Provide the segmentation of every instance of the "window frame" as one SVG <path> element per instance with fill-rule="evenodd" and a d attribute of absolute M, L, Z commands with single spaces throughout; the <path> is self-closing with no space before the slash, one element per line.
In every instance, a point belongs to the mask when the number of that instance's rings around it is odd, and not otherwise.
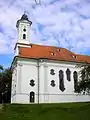
<path fill-rule="evenodd" d="M 23 38 L 25 41 L 26 37 L 26 34 L 23 34 Z"/>
<path fill-rule="evenodd" d="M 66 72 L 66 76 L 68 81 L 71 81 L 71 72 L 69 68 L 67 68 Z"/>

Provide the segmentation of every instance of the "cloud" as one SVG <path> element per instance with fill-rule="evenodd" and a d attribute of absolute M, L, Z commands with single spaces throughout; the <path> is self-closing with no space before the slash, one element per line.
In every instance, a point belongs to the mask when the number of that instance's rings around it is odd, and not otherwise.
<path fill-rule="evenodd" d="M 17 36 L 16 23 L 19 18 L 20 20 L 20 18 L 24 11 L 26 11 L 28 15 L 30 20 L 33 22 L 30 34 L 30 41 L 33 43 L 45 45 L 51 45 L 68 48 L 69 49 L 74 52 L 83 54 L 90 49 L 90 39 L 89 41 L 90 35 L 90 1 L 88 0 L 41 0 L 41 4 L 39 4 L 40 0 L 36 0 L 38 4 L 36 5 L 34 0 L 7 0 L 1 0 L 0 3 L 0 49 L 0 54 L 13 54 L 13 49 L 17 40 Z M 88 51 L 87 54 L 90 54 Z"/>
<path fill-rule="evenodd" d="M 90 34 L 89 30 L 90 28 L 90 20 L 88 11 L 90 11 L 90 3 L 88 3 L 89 2 L 83 0 L 83 1 L 78 0 L 77 2 L 76 0 L 70 1 L 72 0 L 68 1 L 68 0 L 63 3 L 59 2 L 59 1 L 53 4 L 51 4 L 47 6 L 37 7 L 37 9 L 35 13 L 37 21 L 43 25 L 46 26 L 42 30 L 43 35 L 41 39 L 42 40 L 44 36 L 45 34 L 45 36 L 50 33 L 51 37 L 55 38 L 57 39 L 53 39 L 59 43 L 59 46 L 68 48 L 69 49 L 75 52 L 79 53 L 83 53 L 88 49 L 90 48 L 89 46 L 90 44 L 89 38 Z M 50 38 L 49 36 L 47 39 L 47 41 L 49 37 Z M 87 5 L 87 3 L 88 4 L 88 8 Z M 52 32 L 52 36 L 51 34 Z M 83 48 L 84 46 L 84 50 Z M 89 10 L 86 10 L 87 9 Z M 41 16 L 43 17 L 40 17 Z M 55 37 L 56 36 L 58 37 Z"/>

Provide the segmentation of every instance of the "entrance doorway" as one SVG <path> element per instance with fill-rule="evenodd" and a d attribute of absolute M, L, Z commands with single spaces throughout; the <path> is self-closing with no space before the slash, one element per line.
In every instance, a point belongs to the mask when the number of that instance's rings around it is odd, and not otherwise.
<path fill-rule="evenodd" d="M 32 92 L 30 92 L 30 102 L 33 103 L 35 102 L 35 94 L 32 90 Z"/>

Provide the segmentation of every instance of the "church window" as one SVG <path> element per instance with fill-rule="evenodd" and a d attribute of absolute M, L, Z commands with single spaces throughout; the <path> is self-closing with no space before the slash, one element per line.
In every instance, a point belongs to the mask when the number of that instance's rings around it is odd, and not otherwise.
<path fill-rule="evenodd" d="M 30 84 L 32 87 L 35 86 L 34 80 L 32 80 L 34 79 L 30 80 Z"/>
<path fill-rule="evenodd" d="M 51 69 L 50 72 L 51 75 L 55 75 L 54 69 Z"/>
<path fill-rule="evenodd" d="M 30 101 L 32 104 L 35 100 L 35 94 L 32 90 L 32 92 L 30 92 Z"/>
<path fill-rule="evenodd" d="M 51 86 L 54 87 L 55 85 L 55 81 L 53 79 L 51 82 Z"/>
<path fill-rule="evenodd" d="M 64 83 L 64 78 L 63 71 L 61 69 L 59 72 L 59 89 L 63 92 L 65 90 Z"/>
<path fill-rule="evenodd" d="M 77 91 L 78 79 L 78 75 L 76 71 L 73 72 L 74 84 L 74 91 L 76 92 Z"/>
<path fill-rule="evenodd" d="M 26 34 L 23 34 L 23 39 L 26 39 Z"/>
<path fill-rule="evenodd" d="M 66 71 L 67 80 L 70 81 L 71 81 L 71 72 L 68 68 Z"/>
<path fill-rule="evenodd" d="M 26 29 L 24 27 L 23 31 L 26 32 Z"/>

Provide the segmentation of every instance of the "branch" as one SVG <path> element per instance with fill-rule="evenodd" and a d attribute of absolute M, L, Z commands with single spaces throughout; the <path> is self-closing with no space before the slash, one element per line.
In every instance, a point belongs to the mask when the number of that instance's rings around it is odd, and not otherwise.
<path fill-rule="evenodd" d="M 40 4 L 41 4 L 41 0 L 34 0 L 37 5 Z"/>
<path fill-rule="evenodd" d="M 3 70 L 4 69 L 2 65 L 0 65 L 0 70 Z"/>

